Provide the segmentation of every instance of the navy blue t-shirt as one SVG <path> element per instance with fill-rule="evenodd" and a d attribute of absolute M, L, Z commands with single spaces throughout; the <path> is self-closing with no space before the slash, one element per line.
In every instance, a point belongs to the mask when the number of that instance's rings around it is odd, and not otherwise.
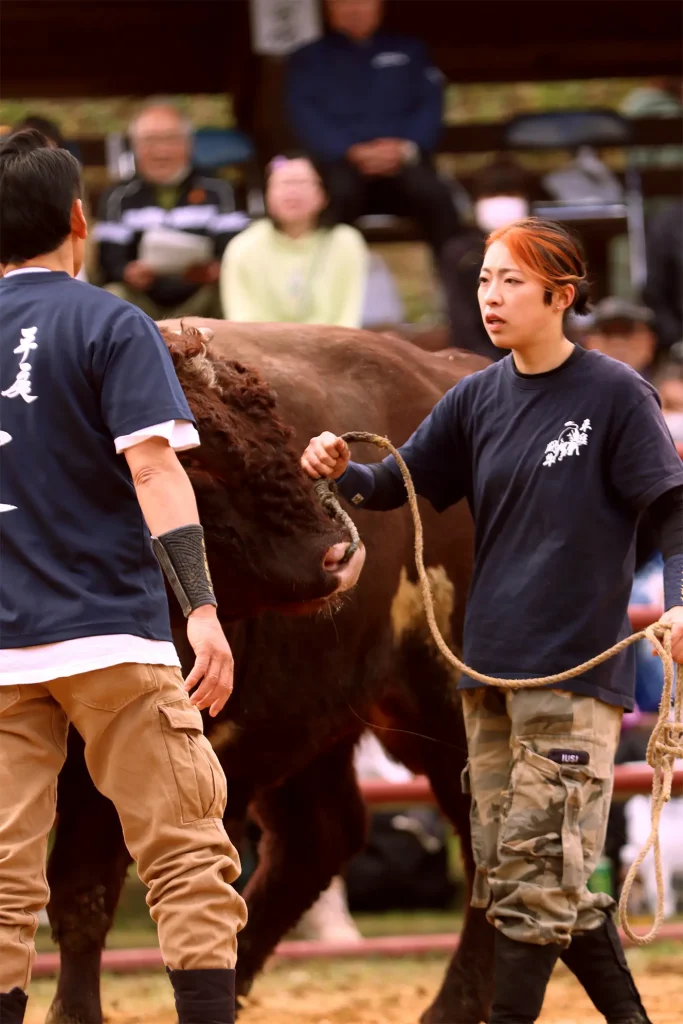
<path fill-rule="evenodd" d="M 114 438 L 160 422 L 178 419 L 194 422 L 167 349 L 155 324 L 140 310 L 102 290 L 73 279 L 63 272 L 17 274 L 0 281 L 0 648 L 18 648 L 96 635 L 131 634 L 154 640 L 171 640 L 168 608 L 163 577 L 153 552 L 124 454 L 115 454 Z"/>
<path fill-rule="evenodd" d="M 503 678 L 528 678 L 561 672 L 595 656 L 630 633 L 627 611 L 635 561 L 635 537 L 639 514 L 666 491 L 683 483 L 683 467 L 662 415 L 656 391 L 632 369 L 597 352 L 577 348 L 562 366 L 546 374 L 523 376 L 517 373 L 511 356 L 461 380 L 439 403 L 400 451 L 413 476 L 417 492 L 441 511 L 466 497 L 475 522 L 475 559 L 464 630 L 464 661 L 478 671 Z M 633 647 L 562 688 L 631 709 L 634 703 Z M 339 483 L 341 494 L 362 508 L 388 508 L 403 503 L 405 490 L 394 458 L 385 459 L 383 487 L 370 467 L 351 466 Z M 460 685 L 468 689 L 481 685 L 464 676 Z"/>

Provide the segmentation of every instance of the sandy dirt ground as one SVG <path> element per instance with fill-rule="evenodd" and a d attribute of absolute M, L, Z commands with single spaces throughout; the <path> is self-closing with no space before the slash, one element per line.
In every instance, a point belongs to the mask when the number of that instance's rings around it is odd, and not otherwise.
<path fill-rule="evenodd" d="M 415 1024 L 437 990 L 443 975 L 445 959 L 435 957 L 421 960 L 406 959 L 322 962 L 276 965 L 258 980 L 246 1009 L 239 1019 L 241 1024 Z M 149 975 L 104 978 L 103 989 L 107 1024 L 176 1024 L 169 987 L 163 975 Z M 681 1024 L 683 1020 L 683 948 L 679 954 L 633 953 L 630 958 L 643 998 L 653 1024 Z M 603 1024 L 603 1019 L 594 1009 L 570 974 L 560 966 L 553 976 L 539 1024 Z M 43 1024 L 55 982 L 40 981 L 33 985 L 26 1024 Z"/>

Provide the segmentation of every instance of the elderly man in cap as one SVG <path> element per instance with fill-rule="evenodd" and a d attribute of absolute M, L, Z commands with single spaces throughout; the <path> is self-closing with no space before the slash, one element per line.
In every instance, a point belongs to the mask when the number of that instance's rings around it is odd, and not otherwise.
<path fill-rule="evenodd" d="M 654 363 L 657 347 L 657 339 L 653 329 L 654 315 L 650 309 L 621 298 L 610 297 L 604 299 L 596 305 L 584 328 L 582 342 L 585 348 L 599 350 L 604 354 L 629 365 L 647 379 Z"/>

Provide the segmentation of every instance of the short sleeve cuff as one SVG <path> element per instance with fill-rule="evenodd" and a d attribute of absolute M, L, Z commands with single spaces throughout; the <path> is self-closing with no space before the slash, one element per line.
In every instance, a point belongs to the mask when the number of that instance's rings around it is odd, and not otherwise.
<path fill-rule="evenodd" d="M 115 449 L 119 454 L 132 447 L 153 437 L 158 437 L 166 439 L 170 447 L 176 451 L 182 451 L 200 446 L 199 435 L 194 425 L 186 420 L 170 420 L 164 422 L 139 429 L 132 433 L 115 438 Z"/>

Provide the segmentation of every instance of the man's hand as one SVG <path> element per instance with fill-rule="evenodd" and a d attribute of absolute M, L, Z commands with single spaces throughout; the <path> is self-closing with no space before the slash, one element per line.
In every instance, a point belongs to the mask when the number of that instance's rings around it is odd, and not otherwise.
<path fill-rule="evenodd" d="M 191 698 L 191 703 L 201 710 L 208 707 L 213 718 L 221 711 L 232 693 L 234 672 L 234 662 L 230 647 L 217 618 L 216 609 L 211 605 L 206 605 L 196 609 L 188 616 L 187 629 L 188 639 L 196 656 L 196 662 L 185 683 L 185 688 L 188 693 L 198 684 L 201 684 Z"/>
<path fill-rule="evenodd" d="M 301 457 L 301 466 L 308 475 L 314 479 L 325 478 L 337 479 L 346 471 L 350 458 L 350 452 L 347 444 L 343 439 L 328 431 L 312 439 Z"/>
<path fill-rule="evenodd" d="M 220 261 L 212 261 L 212 263 L 196 265 L 188 269 L 183 277 L 187 282 L 199 285 L 212 284 L 216 282 L 220 275 Z"/>
<path fill-rule="evenodd" d="M 352 146 L 347 153 L 347 157 L 361 173 L 367 176 L 391 176 L 398 172 L 404 160 L 404 142 L 399 139 L 383 138 Z"/>
<path fill-rule="evenodd" d="M 683 606 L 675 606 L 664 613 L 659 620 L 660 623 L 672 625 L 672 655 L 677 664 L 683 664 Z"/>
<path fill-rule="evenodd" d="M 347 151 L 346 156 L 347 160 L 359 169 L 363 173 L 363 166 L 372 153 L 374 146 L 373 142 L 367 143 L 359 143 L 352 146 Z"/>
<path fill-rule="evenodd" d="M 391 138 L 382 139 L 376 140 L 375 156 L 379 169 L 375 173 L 385 176 L 390 176 L 395 174 L 400 170 L 405 158 L 405 148 L 403 140 Z"/>
<path fill-rule="evenodd" d="M 138 291 L 147 291 L 155 280 L 155 272 L 146 264 L 138 259 L 127 264 L 124 271 L 123 278 L 125 282 Z"/>

